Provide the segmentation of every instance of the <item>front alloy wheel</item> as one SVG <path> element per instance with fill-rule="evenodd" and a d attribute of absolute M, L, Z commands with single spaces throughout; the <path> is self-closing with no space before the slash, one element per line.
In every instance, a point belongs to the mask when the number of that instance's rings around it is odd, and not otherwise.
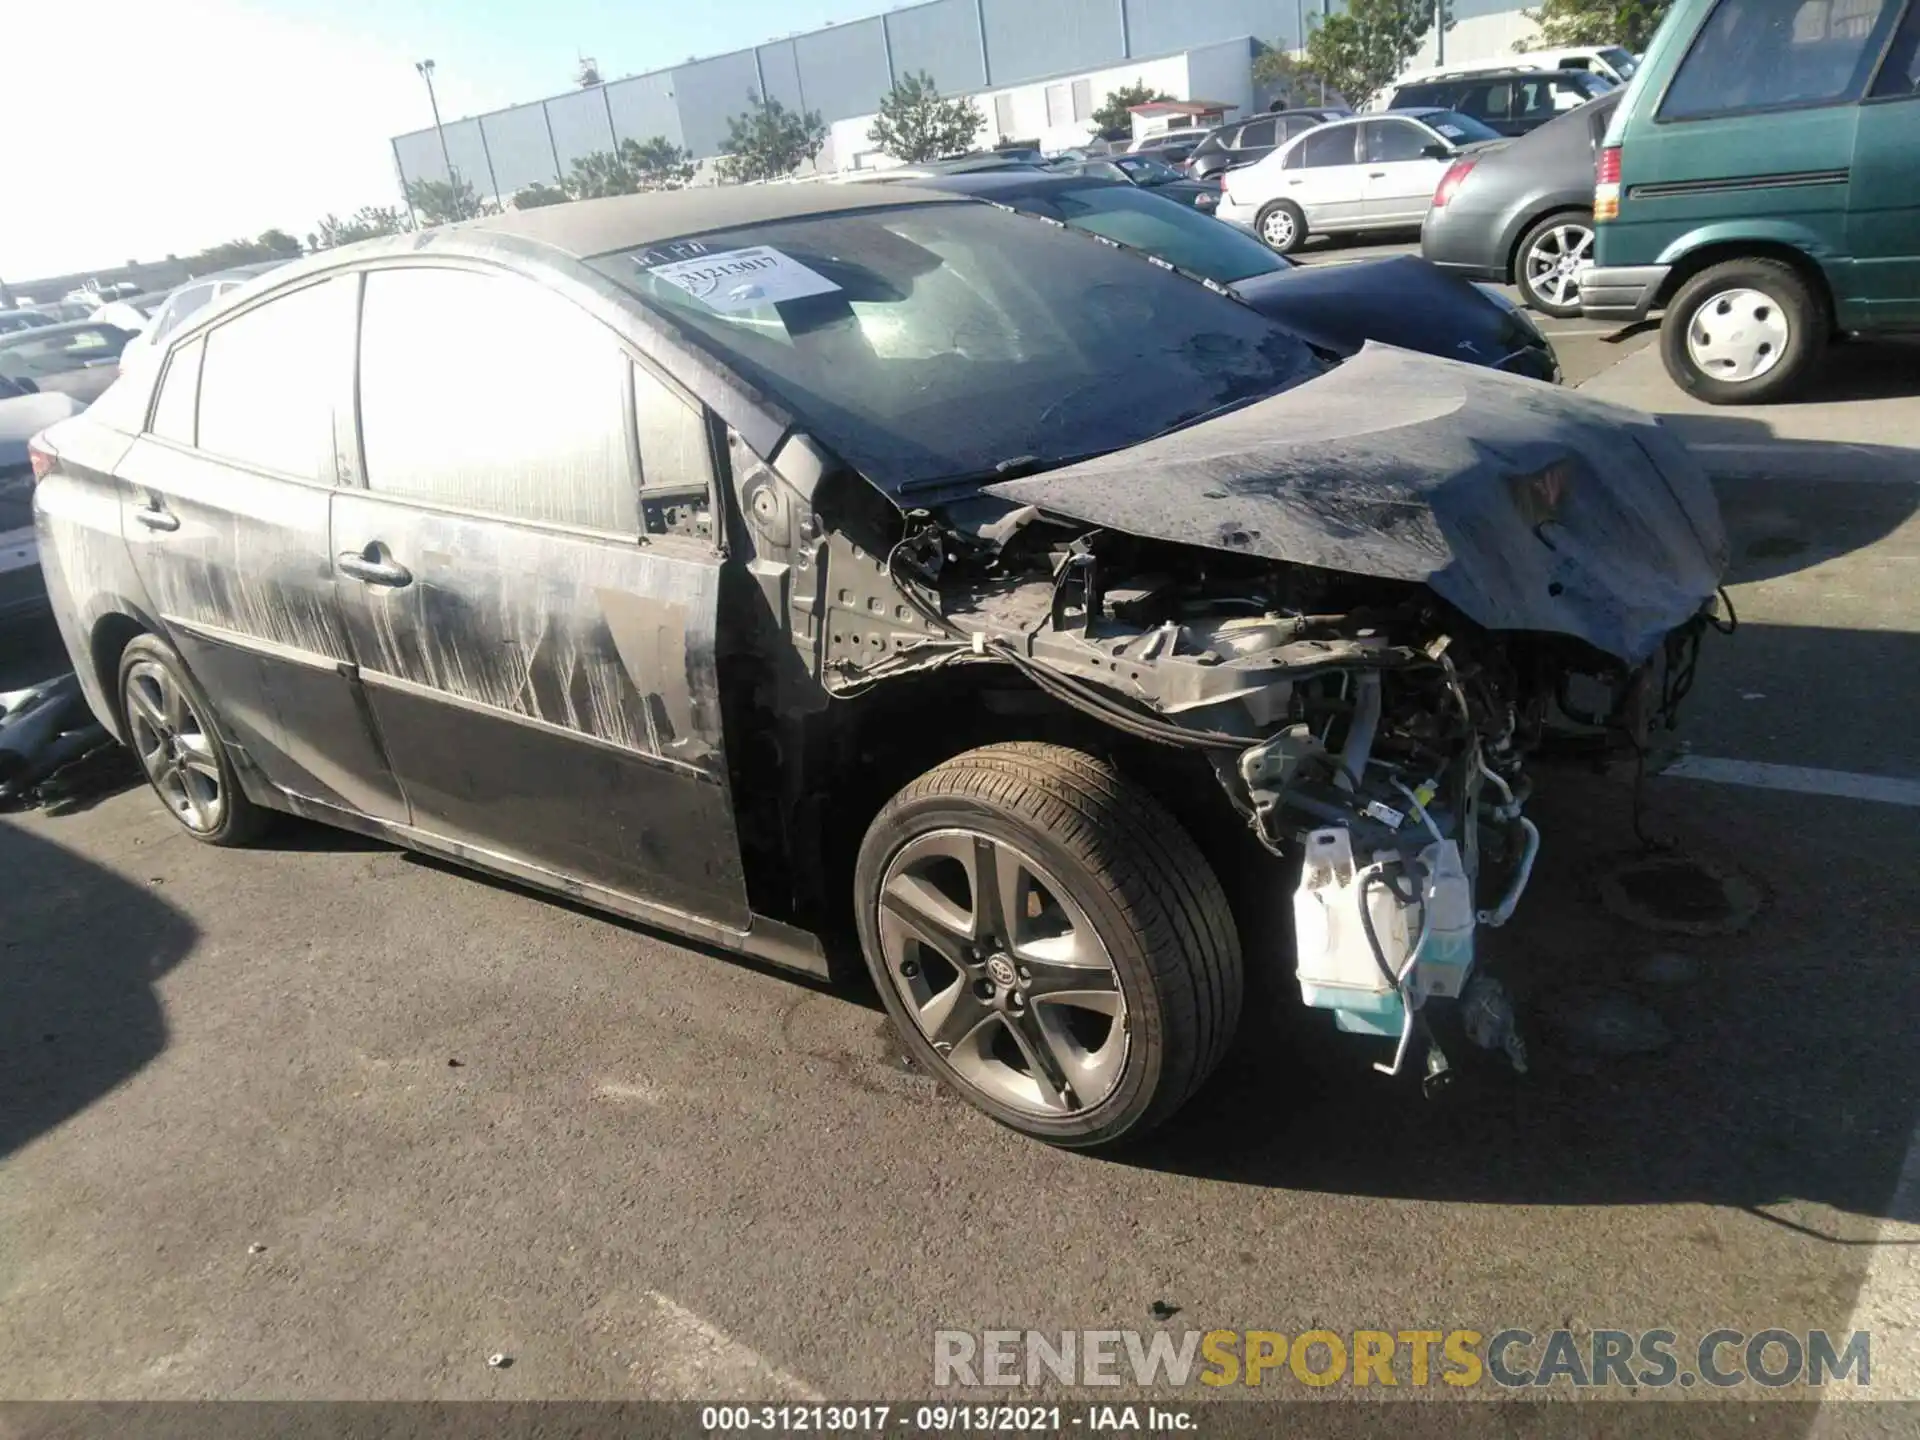
<path fill-rule="evenodd" d="M 1090 1148 L 1144 1133 L 1174 1112 L 1215 1068 L 1237 1024 L 1242 984 L 1238 941 L 1220 883 L 1192 840 L 1160 804 L 1101 760 L 1064 747 L 1016 742 L 985 747 L 951 759 L 905 787 L 879 812 L 861 847 L 854 883 L 863 954 L 909 1057 L 997 1121 L 1051 1143 Z"/>

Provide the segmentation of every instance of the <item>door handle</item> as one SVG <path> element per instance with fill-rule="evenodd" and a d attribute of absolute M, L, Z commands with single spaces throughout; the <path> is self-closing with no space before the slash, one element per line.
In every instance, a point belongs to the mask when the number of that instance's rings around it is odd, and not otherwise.
<path fill-rule="evenodd" d="M 340 571 L 365 583 L 389 587 L 401 587 L 411 583 L 412 575 L 407 568 L 390 558 L 380 542 L 374 542 L 361 552 L 342 552 L 335 559 Z"/>
<path fill-rule="evenodd" d="M 154 499 L 147 507 L 134 511 L 134 518 L 144 527 L 157 532 L 171 532 L 179 530 L 181 522 L 158 501 Z"/>
<path fill-rule="evenodd" d="M 1369 172 L 1368 178 L 1373 179 L 1382 178 L 1386 178 L 1386 172 Z"/>

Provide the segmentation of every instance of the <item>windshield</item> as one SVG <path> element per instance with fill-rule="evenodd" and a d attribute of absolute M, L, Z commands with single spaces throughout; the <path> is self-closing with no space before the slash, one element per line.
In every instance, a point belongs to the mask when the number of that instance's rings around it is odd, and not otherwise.
<path fill-rule="evenodd" d="M 1178 267 L 1223 284 L 1291 268 L 1291 264 L 1247 232 L 1222 223 L 1187 206 L 1135 190 L 1108 185 L 1059 190 L 1035 200 L 1034 209 L 1049 201 L 1058 217 L 1070 225 L 1159 257 Z"/>
<path fill-rule="evenodd" d="M 1631 79 L 1638 65 L 1630 53 L 1622 48 L 1614 47 L 1605 49 L 1600 52 L 1600 58 L 1624 81 Z"/>
<path fill-rule="evenodd" d="M 1460 145 L 1501 138 L 1496 131 L 1474 118 L 1455 111 L 1447 110 L 1419 115 L 1419 120 L 1453 144 Z"/>
<path fill-rule="evenodd" d="M 1160 160 L 1135 156 L 1116 161 L 1117 166 L 1137 184 L 1153 186 L 1173 182 L 1184 178 L 1180 171 Z"/>
<path fill-rule="evenodd" d="M 1304 344 L 1243 305 L 1086 238 L 991 206 L 953 202 L 772 222 L 599 258 L 594 264 L 724 356 L 733 368 L 789 405 L 815 435 L 888 491 L 949 478 L 991 478 L 995 466 L 1013 461 L 1044 465 L 1131 445 L 1212 409 L 1276 392 L 1317 372 Z"/>

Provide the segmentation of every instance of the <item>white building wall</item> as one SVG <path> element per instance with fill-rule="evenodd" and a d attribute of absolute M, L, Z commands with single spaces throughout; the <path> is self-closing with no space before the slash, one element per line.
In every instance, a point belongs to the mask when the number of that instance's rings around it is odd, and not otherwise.
<path fill-rule="evenodd" d="M 1251 105 L 1250 55 L 1245 42 L 1230 42 L 1201 50 L 1014 86 L 976 92 L 970 96 L 982 118 L 974 145 L 988 149 L 1002 137 L 1036 144 L 1050 152 L 1083 143 L 1092 133 L 1091 120 L 1067 118 L 1064 123 L 1049 124 L 1047 91 L 1061 86 L 1066 103 L 1065 114 L 1070 118 L 1074 83 L 1086 81 L 1090 107 L 1098 108 L 1110 92 L 1138 81 L 1180 99 L 1226 100 L 1243 110 Z M 820 161 L 823 169 L 836 170 L 888 168 L 897 163 L 877 151 L 868 135 L 876 116 L 868 114 L 833 123 Z M 1195 87 L 1189 69 L 1197 57 L 1206 84 Z M 1010 109 L 1010 127 L 1002 127 L 997 121 L 1003 108 Z M 1238 57 L 1238 77 L 1234 80 L 1227 59 Z"/>
<path fill-rule="evenodd" d="M 1522 6 L 1460 19 L 1445 35 L 1445 63 L 1452 64 L 1505 58 L 1514 54 L 1537 35 L 1537 27 L 1525 17 Z M 1437 40 L 1431 34 L 1410 64 L 1409 69 L 1427 69 L 1439 64 Z"/>
<path fill-rule="evenodd" d="M 1193 49 L 1186 53 L 1188 90 L 1179 98 L 1223 102 L 1231 107 L 1227 119 L 1234 119 L 1257 108 L 1251 72 L 1251 47 L 1245 39 L 1235 39 L 1217 44 Z"/>

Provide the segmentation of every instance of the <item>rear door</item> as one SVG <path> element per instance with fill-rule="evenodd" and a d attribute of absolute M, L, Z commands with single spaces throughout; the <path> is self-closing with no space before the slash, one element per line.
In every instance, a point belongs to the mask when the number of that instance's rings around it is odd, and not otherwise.
<path fill-rule="evenodd" d="M 1418 225 L 1424 220 L 1436 188 L 1451 163 L 1451 155 L 1440 159 L 1425 153 L 1428 147 L 1443 143 L 1433 132 L 1409 119 L 1388 117 L 1364 121 L 1360 126 L 1365 157 L 1364 213 L 1369 223 L 1383 226 Z"/>
<path fill-rule="evenodd" d="M 1279 195 L 1293 199 L 1305 210 L 1310 228 L 1322 233 L 1364 223 L 1365 171 L 1356 160 L 1360 124 L 1328 126 L 1308 132 L 1287 154 Z"/>
<path fill-rule="evenodd" d="M 341 445 L 351 440 L 352 331 L 358 279 L 347 275 L 323 280 L 249 308 L 170 353 L 146 430 L 117 468 L 128 491 L 121 522 L 136 571 L 163 626 L 248 758 L 274 783 L 295 796 L 399 823 L 408 817 L 352 678 L 352 661 L 333 587 L 328 519 Z"/>
<path fill-rule="evenodd" d="M 722 558 L 711 518 L 712 453 L 706 415 L 671 384 L 633 362 L 602 322 L 527 278 L 483 269 L 402 265 L 366 274 L 358 376 L 364 487 L 340 493 L 333 538 L 346 623 L 373 711 L 417 827 L 545 880 L 579 883 L 744 930 L 749 917 L 724 755 L 715 654 Z"/>
<path fill-rule="evenodd" d="M 1907 327 L 1920 325 L 1920 168 L 1915 165 L 1920 153 L 1920 3 L 1911 4 L 1860 112 L 1851 173 L 1848 216 L 1848 241 L 1853 257 L 1861 325 L 1872 327 Z"/>

